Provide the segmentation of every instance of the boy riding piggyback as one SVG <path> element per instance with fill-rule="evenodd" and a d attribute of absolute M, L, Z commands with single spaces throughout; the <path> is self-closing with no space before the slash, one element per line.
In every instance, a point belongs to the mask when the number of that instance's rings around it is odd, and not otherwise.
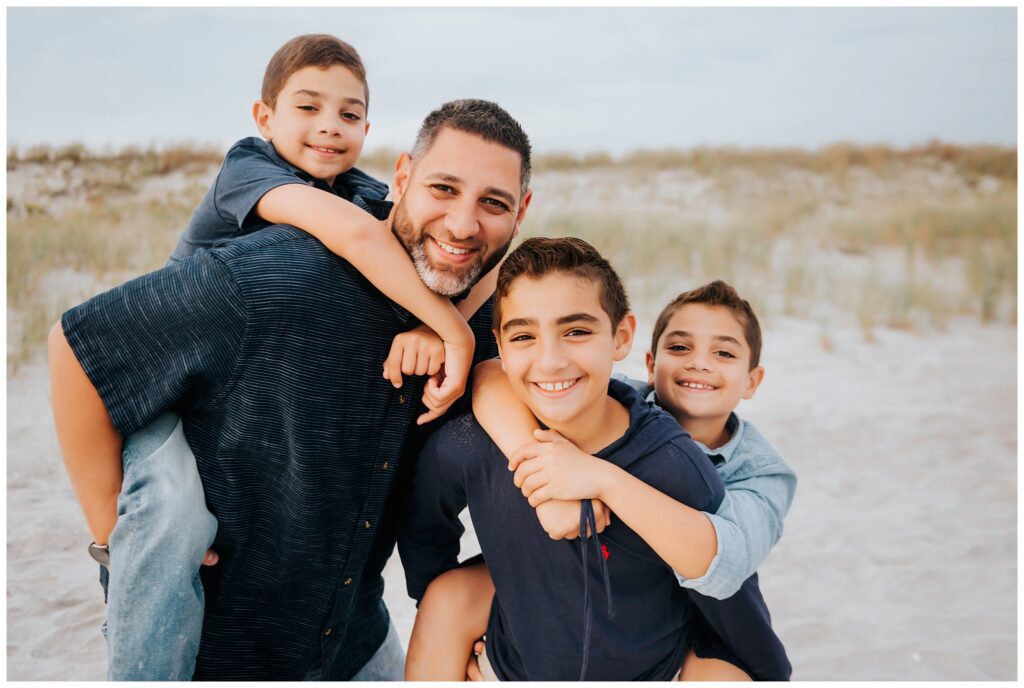
<path fill-rule="evenodd" d="M 244 138 L 230 148 L 219 173 L 169 258 L 169 263 L 181 262 L 195 253 L 278 224 L 288 224 L 312 234 L 341 259 L 347 261 L 384 294 L 424 324 L 395 338 L 388 358 L 382 363 L 382 375 L 400 388 L 403 374 L 430 375 L 422 397 L 427 410 L 419 419 L 420 424 L 441 416 L 464 390 L 476 342 L 466 321 L 493 292 L 493 274 L 484 278 L 455 305 L 425 286 L 405 249 L 384 221 L 390 208 L 387 186 L 355 168 L 368 130 L 369 90 L 364 66 L 354 48 L 330 35 L 297 36 L 279 49 L 270 60 L 252 114 L 262 138 Z M 203 624 L 204 593 L 199 577 L 200 566 L 217 564 L 218 554 L 209 550 L 219 525 L 207 509 L 195 459 L 177 414 L 169 413 L 125 439 L 119 461 L 96 461 L 97 449 L 62 440 L 62 451 L 93 537 L 90 553 L 99 561 L 108 603 L 107 637 L 112 680 L 191 679 Z"/>

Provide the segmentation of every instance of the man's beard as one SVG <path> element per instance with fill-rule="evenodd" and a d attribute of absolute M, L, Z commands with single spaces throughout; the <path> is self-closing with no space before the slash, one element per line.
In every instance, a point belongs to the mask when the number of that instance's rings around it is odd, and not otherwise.
<path fill-rule="evenodd" d="M 463 293 L 474 285 L 481 277 L 496 267 L 508 250 L 512 241 L 511 234 L 507 243 L 497 249 L 488 252 L 485 245 L 474 246 L 479 252 L 476 260 L 460 270 L 453 269 L 447 266 L 436 267 L 427 257 L 425 244 L 429 239 L 423 228 L 416 228 L 410 220 L 404 207 L 404 202 L 400 202 L 396 208 L 392 229 L 411 258 L 419 276 L 426 286 L 439 295 L 450 297 Z M 458 241 L 451 239 L 451 243 L 457 245 Z"/>

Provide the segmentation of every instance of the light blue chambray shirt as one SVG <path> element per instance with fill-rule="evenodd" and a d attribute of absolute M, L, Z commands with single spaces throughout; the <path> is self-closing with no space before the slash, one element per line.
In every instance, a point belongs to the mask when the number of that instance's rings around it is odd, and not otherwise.
<path fill-rule="evenodd" d="M 717 552 L 706 573 L 699 578 L 688 579 L 676 572 L 680 584 L 703 595 L 717 599 L 724 599 L 734 594 L 746 579 L 756 571 L 783 533 L 783 521 L 793 500 L 797 483 L 797 476 L 755 426 L 732 413 L 727 423 L 732 438 L 724 445 L 713 450 L 695 440 L 696 444 L 708 455 L 723 481 L 726 491 L 717 513 L 706 513 L 716 530 Z M 635 388 L 651 403 L 657 405 L 656 395 L 649 384 L 615 375 Z"/>

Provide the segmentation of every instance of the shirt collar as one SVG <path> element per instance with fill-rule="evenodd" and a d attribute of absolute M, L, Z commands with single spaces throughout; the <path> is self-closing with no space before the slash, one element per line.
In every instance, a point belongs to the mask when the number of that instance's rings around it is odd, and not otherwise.
<path fill-rule="evenodd" d="M 740 443 L 745 426 L 745 422 L 732 411 L 725 426 L 731 435 L 730 440 L 720 447 L 713 449 L 694 439 L 694 443 L 709 457 L 716 466 L 727 463 L 732 457 Z M 647 402 L 660 406 L 653 390 L 646 397 Z"/>

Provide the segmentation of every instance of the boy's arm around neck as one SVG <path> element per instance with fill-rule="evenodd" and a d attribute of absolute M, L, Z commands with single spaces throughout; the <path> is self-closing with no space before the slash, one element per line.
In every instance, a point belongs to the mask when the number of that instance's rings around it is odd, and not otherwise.
<path fill-rule="evenodd" d="M 259 216 L 268 222 L 292 225 L 316 237 L 327 249 L 348 261 L 380 291 L 428 325 L 448 344 L 468 349 L 467 369 L 472 356 L 474 339 L 466 321 L 449 300 L 434 293 L 423 284 L 405 250 L 383 221 L 378 220 L 352 203 L 325 191 L 301 184 L 288 184 L 272 189 L 262 196 L 255 208 Z"/>
<path fill-rule="evenodd" d="M 121 454 L 123 441 L 95 387 L 89 379 L 67 341 L 61 323 L 57 322 L 50 331 L 48 344 L 52 405 L 58 440 L 71 483 L 81 505 L 94 541 L 105 545 L 117 519 L 117 498 L 121 488 L 122 476 Z"/>

